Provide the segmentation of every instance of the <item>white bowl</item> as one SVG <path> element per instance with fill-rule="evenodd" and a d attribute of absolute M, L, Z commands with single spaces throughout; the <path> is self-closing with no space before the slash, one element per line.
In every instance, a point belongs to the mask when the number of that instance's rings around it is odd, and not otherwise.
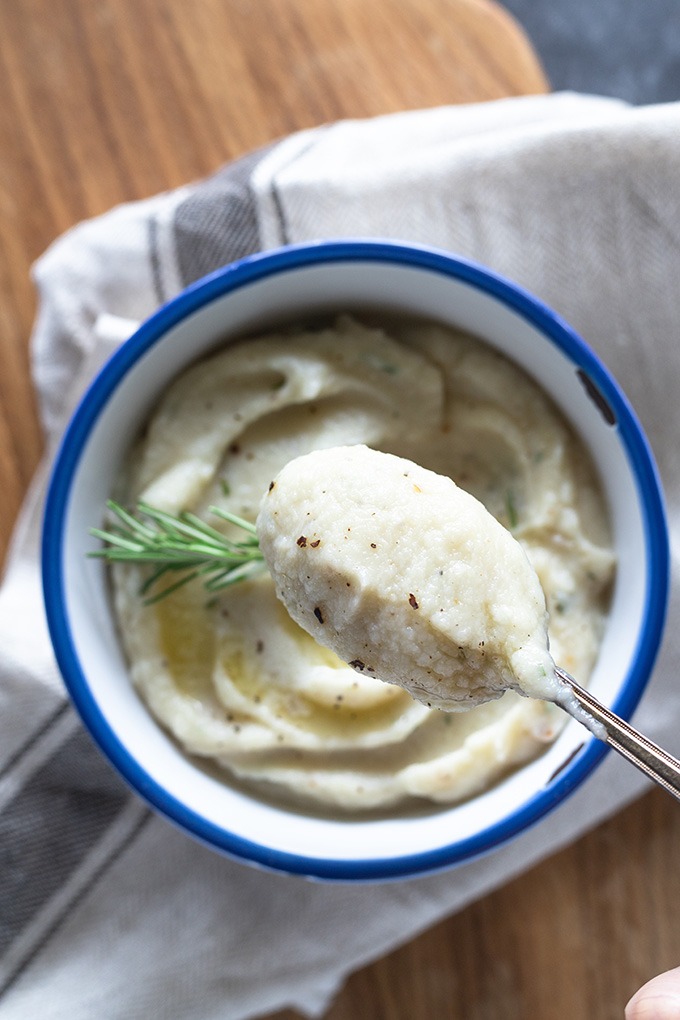
<path fill-rule="evenodd" d="M 232 337 L 318 312 L 375 310 L 434 319 L 473 332 L 523 366 L 553 397 L 591 452 L 609 507 L 618 562 L 615 590 L 601 654 L 590 685 L 594 694 L 625 718 L 632 712 L 648 679 L 661 637 L 668 592 L 668 541 L 659 481 L 644 435 L 619 386 L 585 343 L 549 309 L 518 287 L 479 266 L 441 252 L 389 242 L 341 241 L 290 247 L 246 259 L 199 281 L 155 313 L 110 360 L 84 397 L 66 433 L 55 464 L 46 507 L 43 543 L 44 592 L 50 629 L 59 665 L 71 696 L 94 740 L 131 786 L 157 810 L 212 847 L 250 863 L 325 879 L 384 879 L 429 872 L 470 859 L 504 843 L 561 803 L 599 763 L 606 749 L 571 720 L 554 744 L 539 758 L 467 802 L 410 815 L 363 819 L 331 819 L 273 806 L 209 774 L 188 757 L 155 722 L 131 685 L 115 628 L 102 564 L 85 556 L 91 545 L 89 526 L 98 521 L 130 442 L 169 381 L 185 366 Z"/>

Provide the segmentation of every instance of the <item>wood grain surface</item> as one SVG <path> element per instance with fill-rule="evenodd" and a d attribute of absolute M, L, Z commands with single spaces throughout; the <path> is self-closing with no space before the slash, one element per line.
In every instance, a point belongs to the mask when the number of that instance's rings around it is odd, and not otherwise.
<path fill-rule="evenodd" d="M 482 0 L 145 0 L 0 0 L 0 450 L 0 555 L 4 554 L 13 523 L 43 447 L 29 374 L 28 341 L 36 305 L 29 266 L 54 238 L 78 221 L 119 203 L 153 194 L 207 174 L 231 158 L 293 130 L 342 117 L 367 116 L 402 109 L 544 91 L 548 87 L 531 45 L 501 8 Z M 329 1013 L 328 1020 L 451 1018 L 455 1020 L 605 1020 L 621 1017 L 627 997 L 649 976 L 680 961 L 680 935 L 675 906 L 680 898 L 680 814 L 668 796 L 653 792 L 573 846 L 350 978 Z M 294 1013 L 280 1012 L 275 1020 L 292 1020 Z"/>

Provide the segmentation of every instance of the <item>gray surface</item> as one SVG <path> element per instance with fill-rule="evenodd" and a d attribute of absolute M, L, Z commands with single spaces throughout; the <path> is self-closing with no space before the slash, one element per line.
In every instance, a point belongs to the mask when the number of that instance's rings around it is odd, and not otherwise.
<path fill-rule="evenodd" d="M 680 100 L 680 0 L 561 0 L 503 0 L 503 4 L 522 25 L 539 55 L 553 88 L 613 96 L 638 104 Z"/>

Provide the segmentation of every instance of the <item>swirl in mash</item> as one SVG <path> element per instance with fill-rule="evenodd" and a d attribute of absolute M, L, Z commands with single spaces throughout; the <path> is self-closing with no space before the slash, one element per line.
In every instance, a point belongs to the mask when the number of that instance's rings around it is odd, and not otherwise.
<path fill-rule="evenodd" d="M 187 370 L 168 390 L 132 454 L 118 497 L 132 504 L 140 499 L 174 513 L 187 508 L 226 529 L 230 526 L 209 518 L 208 507 L 215 504 L 254 521 L 271 479 L 292 459 L 313 450 L 360 444 L 401 456 L 451 478 L 478 498 L 520 541 L 541 581 L 550 614 L 550 648 L 555 661 L 585 683 L 596 659 L 614 566 L 602 501 L 585 452 L 547 397 L 522 371 L 479 341 L 432 324 L 402 324 L 387 331 L 344 317 L 328 328 L 277 334 L 235 343 Z M 207 603 L 205 590 L 195 582 L 150 607 L 140 600 L 141 568 L 117 565 L 113 572 L 116 609 L 134 683 L 157 718 L 190 754 L 211 760 L 232 775 L 305 802 L 352 810 L 389 806 L 417 798 L 450 803 L 483 790 L 512 767 L 535 756 L 555 737 L 565 718 L 556 707 L 512 693 L 459 714 L 444 713 L 413 700 L 404 690 L 352 669 L 297 626 L 278 601 L 269 575 L 235 585 Z"/>

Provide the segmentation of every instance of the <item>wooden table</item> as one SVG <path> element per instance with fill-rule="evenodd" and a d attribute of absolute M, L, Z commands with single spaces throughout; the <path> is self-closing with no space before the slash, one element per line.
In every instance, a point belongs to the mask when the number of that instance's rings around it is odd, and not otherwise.
<path fill-rule="evenodd" d="M 2 364 L 0 377 L 0 554 L 4 554 L 11 528 L 42 449 L 28 369 L 27 343 L 35 308 L 29 266 L 52 239 L 80 219 L 207 174 L 227 160 L 290 131 L 344 116 L 366 116 L 402 109 L 544 91 L 547 86 L 538 61 L 518 28 L 498 7 L 481 0 L 172 0 L 0 0 L 0 337 Z M 644 799 L 562 853 L 351 978 L 330 1011 L 329 1020 L 359 1017 L 474 1020 L 565 1020 L 621 1018 L 627 997 L 650 975 L 680 962 L 680 934 L 675 905 L 680 899 L 680 813 L 668 797 L 652 791 Z"/>

